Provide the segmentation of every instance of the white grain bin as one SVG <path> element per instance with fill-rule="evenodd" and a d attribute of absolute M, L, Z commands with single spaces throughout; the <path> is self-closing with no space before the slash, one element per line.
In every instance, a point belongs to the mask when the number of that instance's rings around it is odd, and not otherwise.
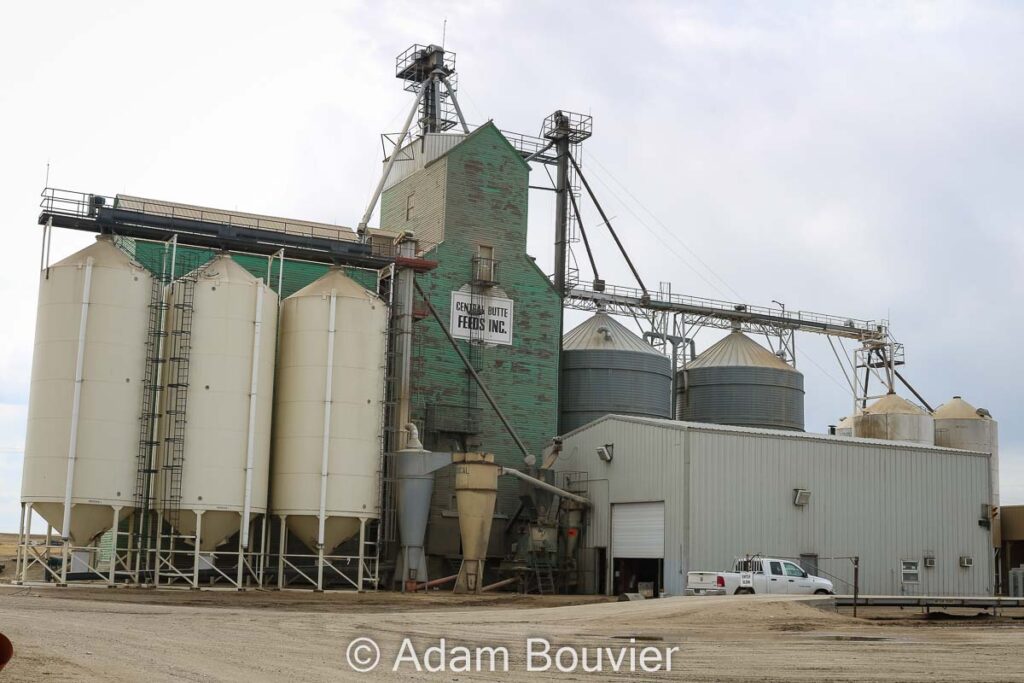
<path fill-rule="evenodd" d="M 278 295 L 225 254 L 220 254 L 191 275 L 196 278 L 188 354 L 188 383 L 179 497 L 173 493 L 168 466 L 172 454 L 174 421 L 173 390 L 169 388 L 165 397 L 160 508 L 179 533 L 190 537 L 196 533 L 197 514 L 201 513 L 200 550 L 211 551 L 242 529 L 245 537 L 251 518 L 266 512 L 278 302 Z M 172 302 L 172 320 L 168 325 L 169 338 L 177 333 L 173 307 L 182 303 L 181 288 L 187 286 L 179 282 Z M 167 364 L 168 383 L 174 383 L 175 364 L 169 356 Z M 168 344 L 168 354 L 175 353 L 173 339 Z"/>
<path fill-rule="evenodd" d="M 119 518 L 128 515 L 134 503 L 140 435 L 139 426 L 152 279 L 146 270 L 118 249 L 107 237 L 99 237 L 96 243 L 51 266 L 40 282 L 21 498 L 75 545 L 85 545 L 114 525 L 114 509 L 120 509 Z M 65 520 L 64 499 L 71 499 L 70 519 Z"/>
<path fill-rule="evenodd" d="M 892 392 L 867 406 L 860 415 L 854 417 L 853 436 L 860 438 L 868 438 L 910 442 L 928 445 L 934 445 L 935 430 L 933 417 L 927 412 Z"/>
<path fill-rule="evenodd" d="M 853 416 L 844 416 L 835 426 L 835 435 L 840 436 L 853 437 Z"/>
<path fill-rule="evenodd" d="M 274 418 L 272 497 L 273 515 L 287 515 L 286 525 L 309 549 L 316 550 L 320 542 L 327 553 L 359 531 L 360 520 L 379 518 L 379 477 L 388 311 L 384 302 L 337 269 L 333 270 L 283 301 Z"/>
<path fill-rule="evenodd" d="M 998 424 L 985 409 L 977 409 L 959 396 L 954 396 L 950 401 L 938 407 L 933 414 L 935 430 L 935 445 L 978 452 L 990 453 L 991 506 L 998 507 L 1000 503 L 999 490 Z M 993 526 L 994 534 L 998 529 L 998 523 Z"/>

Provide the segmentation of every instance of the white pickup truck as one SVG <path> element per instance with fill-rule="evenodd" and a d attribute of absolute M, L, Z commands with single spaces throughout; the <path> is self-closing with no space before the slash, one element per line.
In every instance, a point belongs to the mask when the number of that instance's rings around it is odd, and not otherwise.
<path fill-rule="evenodd" d="M 796 564 L 787 560 L 763 557 L 737 558 L 732 572 L 716 572 L 698 571 L 688 572 L 687 578 L 686 595 L 778 594 L 834 594 L 833 583 L 826 579 L 809 574 Z"/>

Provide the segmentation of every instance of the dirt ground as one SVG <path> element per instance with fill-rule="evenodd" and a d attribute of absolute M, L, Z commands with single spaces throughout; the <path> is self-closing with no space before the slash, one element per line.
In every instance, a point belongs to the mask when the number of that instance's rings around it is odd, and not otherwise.
<path fill-rule="evenodd" d="M 608 680 L 617 676 L 606 670 L 602 673 L 527 672 L 526 638 L 549 638 L 553 653 L 560 647 L 631 647 L 680 648 L 672 657 L 672 672 L 640 674 L 642 679 L 753 680 L 1024 680 L 1024 613 L 984 618 L 966 610 L 951 618 L 927 617 L 916 610 L 862 609 L 860 620 L 827 608 L 828 600 L 765 596 L 678 598 L 621 603 L 590 597 L 454 596 L 443 591 L 425 595 L 283 592 L 245 592 L 0 586 L 0 630 L 13 641 L 16 653 L 0 681 L 27 681 L 47 677 L 75 680 L 133 681 L 418 680 Z M 449 647 L 506 646 L 509 652 L 509 672 L 439 673 L 418 672 L 407 659 L 395 673 L 391 667 L 405 637 L 422 653 L 445 637 Z M 353 672 L 345 658 L 349 643 L 360 636 L 375 639 L 382 653 L 381 663 L 370 675 Z"/>

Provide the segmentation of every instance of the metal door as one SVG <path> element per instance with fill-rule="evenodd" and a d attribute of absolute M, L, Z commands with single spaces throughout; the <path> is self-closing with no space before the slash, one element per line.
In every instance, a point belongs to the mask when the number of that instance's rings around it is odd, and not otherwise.
<path fill-rule="evenodd" d="M 618 503 L 612 505 L 612 534 L 611 545 L 613 558 L 664 559 L 664 501 L 638 503 Z"/>

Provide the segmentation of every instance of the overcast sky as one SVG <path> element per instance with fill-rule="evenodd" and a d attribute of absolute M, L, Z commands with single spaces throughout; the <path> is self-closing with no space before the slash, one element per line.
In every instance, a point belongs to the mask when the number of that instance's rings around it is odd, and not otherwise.
<path fill-rule="evenodd" d="M 870 2 L 829 3 L 475 2 L 358 3 L 70 2 L 13 3 L 0 26 L 0 193 L 5 239 L 0 262 L 0 531 L 16 531 L 39 265 L 38 201 L 49 161 L 52 186 L 109 195 L 121 193 L 355 226 L 376 180 L 382 157 L 379 132 L 397 130 L 411 101 L 394 76 L 394 57 L 413 43 L 440 42 L 447 17 L 446 46 L 457 53 L 460 100 L 471 123 L 492 119 L 503 129 L 536 134 L 545 115 L 560 107 L 594 115 L 594 136 L 584 144 L 583 165 L 650 287 L 668 280 L 675 292 L 830 313 L 857 318 L 890 318 L 895 336 L 906 345 L 906 375 L 934 406 L 959 393 L 1000 420 L 1003 504 L 1024 503 L 1024 425 L 1020 395 L 1024 242 L 1024 5 L 1017 3 Z M 798 340 L 798 366 L 806 375 L 807 430 L 820 431 L 850 411 L 851 397 L 826 341 L 807 334 Z M 530 209 L 530 251 L 550 273 L 553 207 L 549 193 L 534 192 Z M 587 206 L 602 275 L 609 283 L 631 284 L 629 273 Z M 92 241 L 88 234 L 56 233 L 52 256 L 55 261 Z M 721 333 L 703 333 L 697 340 L 705 348 Z M 545 183 L 544 169 L 536 167 L 532 182 Z"/>

